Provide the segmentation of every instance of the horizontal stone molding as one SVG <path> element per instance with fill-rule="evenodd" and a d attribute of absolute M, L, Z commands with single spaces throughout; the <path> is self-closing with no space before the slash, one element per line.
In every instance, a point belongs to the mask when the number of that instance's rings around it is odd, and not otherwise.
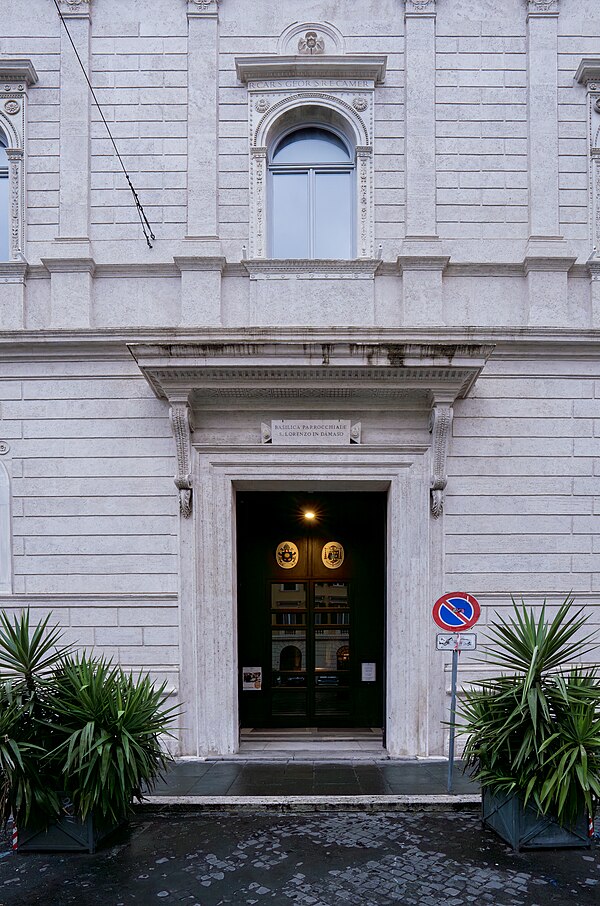
<path fill-rule="evenodd" d="M 381 263 L 380 259 L 359 259 L 345 260 L 333 259 L 329 260 L 321 259 L 248 259 L 241 262 L 243 267 L 252 280 L 263 279 L 373 279 Z"/>
<path fill-rule="evenodd" d="M 38 76 L 33 63 L 30 59 L 24 58 L 14 58 L 0 57 L 0 83 L 22 83 L 21 92 L 27 87 L 38 82 Z"/>
<path fill-rule="evenodd" d="M 343 54 L 345 55 L 309 56 L 255 55 L 239 56 L 235 59 L 237 78 L 253 90 L 289 90 L 289 86 L 284 83 L 288 80 L 308 79 L 327 80 L 335 80 L 354 83 L 363 79 L 378 84 L 384 83 L 388 58 L 384 55 Z M 279 81 L 281 85 L 265 86 L 263 82 Z M 355 84 L 334 86 L 353 90 Z"/>

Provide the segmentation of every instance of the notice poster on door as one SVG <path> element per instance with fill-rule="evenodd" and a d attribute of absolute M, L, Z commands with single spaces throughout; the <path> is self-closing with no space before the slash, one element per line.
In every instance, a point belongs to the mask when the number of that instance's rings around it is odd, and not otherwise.
<path fill-rule="evenodd" d="M 371 662 L 361 662 L 361 682 L 376 682 L 376 664 Z"/>
<path fill-rule="evenodd" d="M 262 687 L 262 667 L 242 667 L 243 691 L 261 691 Z"/>

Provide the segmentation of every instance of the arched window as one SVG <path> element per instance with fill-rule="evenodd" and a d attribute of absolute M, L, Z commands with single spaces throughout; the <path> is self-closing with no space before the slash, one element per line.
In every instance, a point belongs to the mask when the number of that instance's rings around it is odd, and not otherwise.
<path fill-rule="evenodd" d="M 354 257 L 354 153 L 345 137 L 333 130 L 317 125 L 305 125 L 279 136 L 273 146 L 269 161 L 270 195 L 270 255 L 274 258 L 347 259 Z"/>
<path fill-rule="evenodd" d="M 296 646 L 290 646 L 292 645 L 283 647 L 280 653 L 280 660 L 279 669 L 283 671 L 298 670 L 302 670 L 302 651 Z"/>
<path fill-rule="evenodd" d="M 9 258 L 9 191 L 8 168 L 8 159 L 6 150 L 7 144 L 4 135 L 0 131 L 0 261 L 7 261 Z"/>
<path fill-rule="evenodd" d="M 4 465 L 0 461 L 0 594 L 10 594 L 12 589 L 11 577 L 10 514 L 10 489 L 9 476 Z"/>

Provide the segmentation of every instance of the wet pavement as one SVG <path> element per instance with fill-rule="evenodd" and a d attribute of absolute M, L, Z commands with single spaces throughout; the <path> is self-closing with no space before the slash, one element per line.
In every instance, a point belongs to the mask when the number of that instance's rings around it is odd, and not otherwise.
<path fill-rule="evenodd" d="M 132 904 L 182 904 L 186 906 L 285 904 L 300 906 L 371 906 L 394 903 L 418 906 L 464 906 L 470 904 L 497 906 L 597 906 L 600 901 L 600 850 L 595 849 L 514 853 L 492 833 L 482 829 L 479 814 L 474 810 L 390 812 L 334 811 L 305 814 L 290 812 L 215 811 L 180 814 L 171 811 L 138 814 L 127 830 L 119 831 L 109 844 L 93 855 L 12 854 L 6 845 L 0 850 L 0 906 L 97 906 L 128 906 Z"/>
<path fill-rule="evenodd" d="M 154 795 L 183 797 L 188 796 L 329 796 L 394 795 L 434 795 L 447 793 L 448 761 L 411 760 L 393 761 L 363 760 L 334 763 L 289 761 L 278 763 L 236 759 L 235 761 L 217 760 L 213 761 L 183 760 L 173 765 L 164 779 L 157 784 L 153 791 Z M 461 764 L 457 763 L 454 771 L 453 792 L 457 794 L 477 794 L 480 788 L 463 773 Z"/>

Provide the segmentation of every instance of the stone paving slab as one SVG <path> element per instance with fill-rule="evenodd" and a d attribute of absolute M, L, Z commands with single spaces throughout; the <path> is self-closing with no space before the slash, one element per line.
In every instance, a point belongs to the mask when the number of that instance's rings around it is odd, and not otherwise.
<path fill-rule="evenodd" d="M 471 906 L 597 906 L 600 899 L 600 858 L 598 849 L 514 853 L 490 832 L 482 830 L 479 816 L 473 811 L 422 812 L 358 812 L 350 810 L 312 815 L 222 811 L 187 816 L 138 814 L 127 831 L 120 831 L 111 844 L 94 855 L 12 854 L 6 845 L 0 849 L 0 906 L 150 906 L 154 904 L 193 906 L 260 906 L 269 902 L 281 906 L 374 906 Z"/>
<path fill-rule="evenodd" d="M 228 797 L 232 802 L 240 797 L 262 799 L 275 794 L 278 798 L 323 796 L 359 797 L 393 797 L 418 795 L 424 798 L 447 795 L 447 761 L 413 760 L 386 760 L 326 762 L 320 761 L 246 761 L 242 759 L 194 761 L 187 759 L 175 762 L 152 792 L 152 797 L 188 797 L 191 802 L 198 797 Z M 478 795 L 479 787 L 463 772 L 462 765 L 459 761 L 454 770 L 453 795 Z"/>

